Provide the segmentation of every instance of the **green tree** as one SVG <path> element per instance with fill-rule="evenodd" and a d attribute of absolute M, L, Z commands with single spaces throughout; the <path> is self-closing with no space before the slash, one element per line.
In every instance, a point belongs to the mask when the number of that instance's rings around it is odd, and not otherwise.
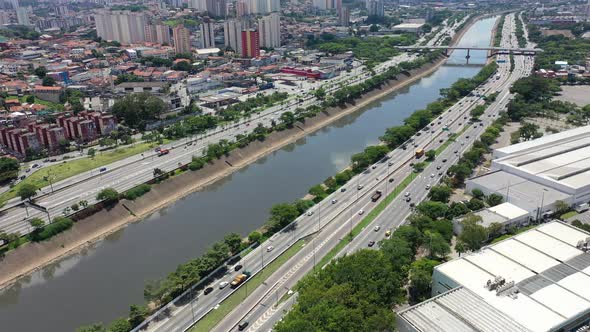
<path fill-rule="evenodd" d="M 240 249 L 242 243 L 242 239 L 240 235 L 236 233 L 230 233 L 224 236 L 224 242 L 228 247 L 231 253 L 234 254 L 238 253 Z"/>
<path fill-rule="evenodd" d="M 519 130 L 520 136 L 521 137 L 525 140 L 530 140 L 538 138 L 542 136 L 542 134 L 538 132 L 539 127 L 535 124 L 527 122 L 523 123 Z"/>
<path fill-rule="evenodd" d="M 0 157 L 0 183 L 3 183 L 13 179 L 17 178 L 20 166 L 17 160 L 10 158 L 4 157 Z"/>
<path fill-rule="evenodd" d="M 471 211 L 465 204 L 458 202 L 452 202 L 450 206 L 448 211 L 447 212 L 447 217 L 451 219 L 461 216 L 470 212 Z"/>
<path fill-rule="evenodd" d="M 54 86 L 56 85 L 56 81 L 52 77 L 46 76 L 42 79 L 42 85 L 45 86 Z"/>
<path fill-rule="evenodd" d="M 29 224 L 36 230 L 41 229 L 45 224 L 45 223 L 42 219 L 38 218 L 33 218 L 29 220 Z"/>
<path fill-rule="evenodd" d="M 129 322 L 131 326 L 131 328 L 134 328 L 143 322 L 143 320 L 147 317 L 149 312 L 147 307 L 133 304 L 130 307 Z"/>
<path fill-rule="evenodd" d="M 461 222 L 463 230 L 457 239 L 462 242 L 465 248 L 472 251 L 480 249 L 484 243 L 488 238 L 488 234 L 487 229 L 480 224 L 482 220 L 481 216 L 470 214 L 469 213 Z"/>
<path fill-rule="evenodd" d="M 491 239 L 499 237 L 502 233 L 503 229 L 503 225 L 501 223 L 493 222 L 487 228 L 487 232 L 489 236 Z"/>
<path fill-rule="evenodd" d="M 253 231 L 248 235 L 248 239 L 249 243 L 259 242 L 262 238 L 262 234 L 261 233 L 257 231 Z"/>
<path fill-rule="evenodd" d="M 324 99 L 326 96 L 326 92 L 324 88 L 322 87 L 321 87 L 317 89 L 312 93 L 318 100 L 324 100 Z"/>
<path fill-rule="evenodd" d="M 416 209 L 421 213 L 433 219 L 441 218 L 445 216 L 448 210 L 448 206 L 442 202 L 430 201 L 424 201 L 417 205 Z"/>
<path fill-rule="evenodd" d="M 141 129 L 145 128 L 147 122 L 155 119 L 167 108 L 165 103 L 159 98 L 148 93 L 136 93 L 132 94 L 129 94 L 121 99 L 117 100 L 113 106 L 112 112 L 118 118 L 123 120 L 127 126 L 134 128 Z"/>
<path fill-rule="evenodd" d="M 453 192 L 453 190 L 449 187 L 445 185 L 436 185 L 438 186 L 433 186 L 430 190 L 428 194 L 428 197 L 433 201 L 441 202 L 444 203 L 448 203 L 449 199 Z"/>
<path fill-rule="evenodd" d="M 106 328 L 100 323 L 96 323 L 98 324 L 94 324 L 86 326 L 78 327 L 80 328 L 76 329 L 76 332 L 108 332 Z"/>
<path fill-rule="evenodd" d="M 299 212 L 297 211 L 296 207 L 290 204 L 284 203 L 279 203 L 281 204 L 276 204 L 271 208 L 269 221 L 273 229 L 277 230 L 282 228 L 286 226 L 294 220 L 299 216 Z"/>
<path fill-rule="evenodd" d="M 484 202 L 481 200 L 476 198 L 472 198 L 469 202 L 467 202 L 466 206 L 473 211 L 477 211 L 483 209 L 485 206 Z"/>
<path fill-rule="evenodd" d="M 426 166 L 426 163 L 424 162 L 414 163 L 413 168 L 414 172 L 418 173 L 423 171 Z"/>
<path fill-rule="evenodd" d="M 480 200 L 484 198 L 485 195 L 484 194 L 482 190 L 477 188 L 474 188 L 471 193 L 474 198 L 480 199 Z"/>
<path fill-rule="evenodd" d="M 423 243 L 424 247 L 428 250 L 430 258 L 439 259 L 445 258 L 450 252 L 450 247 L 446 240 L 437 232 L 425 231 L 424 234 L 424 238 Z"/>
<path fill-rule="evenodd" d="M 486 199 L 487 204 L 492 207 L 500 204 L 503 202 L 503 196 L 499 194 L 495 193 L 491 193 Z"/>
<path fill-rule="evenodd" d="M 20 196 L 21 200 L 31 199 L 32 197 L 36 195 L 38 188 L 38 187 L 30 183 L 25 183 L 21 184 L 17 191 L 17 195 Z"/>
<path fill-rule="evenodd" d="M 430 150 L 426 151 L 425 155 L 428 161 L 434 161 L 436 157 L 436 151 L 434 150 Z"/>
<path fill-rule="evenodd" d="M 79 208 L 79 204 L 75 203 L 71 205 L 71 209 L 74 211 L 78 211 L 80 207 Z"/>
<path fill-rule="evenodd" d="M 90 158 L 93 159 L 94 159 L 96 153 L 96 149 L 92 148 L 90 148 L 87 153 Z"/>
<path fill-rule="evenodd" d="M 289 128 L 293 127 L 293 126 L 295 122 L 295 117 L 293 113 L 289 111 L 288 111 L 281 114 L 280 119 L 283 124 L 285 124 L 285 126 Z"/>
<path fill-rule="evenodd" d="M 565 213 L 569 211 L 570 209 L 570 205 L 564 201 L 562 200 L 558 200 L 555 202 L 555 206 L 556 214 L 560 215 Z"/>
<path fill-rule="evenodd" d="M 417 303 L 425 300 L 429 298 L 431 293 L 432 274 L 434 267 L 441 263 L 437 261 L 425 258 L 417 260 L 411 264 L 410 273 L 410 286 L 409 290 L 411 303 Z"/>
<path fill-rule="evenodd" d="M 132 328 L 131 323 L 125 318 L 119 318 L 115 320 L 109 325 L 108 331 L 111 332 L 129 332 Z"/>
<path fill-rule="evenodd" d="M 42 79 L 43 78 L 46 76 L 47 72 L 47 71 L 46 67 L 42 66 L 40 66 L 36 68 L 35 67 L 34 74 L 37 76 Z"/>
<path fill-rule="evenodd" d="M 119 194 L 115 189 L 111 188 L 106 188 L 102 190 L 97 194 L 96 198 L 99 202 L 104 200 L 106 204 L 117 202 L 119 199 Z"/>
<path fill-rule="evenodd" d="M 31 95 L 30 95 L 26 97 L 26 102 L 30 104 L 34 104 L 35 102 L 35 96 Z"/>

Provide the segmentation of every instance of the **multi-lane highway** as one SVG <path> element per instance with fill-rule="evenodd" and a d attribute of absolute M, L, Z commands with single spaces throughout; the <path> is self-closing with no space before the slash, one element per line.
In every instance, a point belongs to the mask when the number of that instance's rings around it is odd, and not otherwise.
<path fill-rule="evenodd" d="M 477 90 L 484 94 L 500 91 L 496 101 L 492 103 L 481 117 L 481 123 L 472 124 L 427 167 L 384 211 L 339 253 L 343 254 L 367 247 L 370 242 L 377 242 L 384 238 L 386 230 L 393 230 L 403 223 L 405 219 L 411 212 L 411 202 L 417 203 L 424 199 L 428 193 L 427 186 L 435 185 L 450 166 L 457 161 L 462 153 L 466 151 L 511 99 L 508 89 L 515 80 L 531 73 L 533 60 L 516 56 L 515 72 L 509 73 L 510 65 L 506 56 L 499 56 L 500 60 L 508 61 L 499 67 L 500 80 L 491 79 Z M 237 308 L 216 327 L 215 331 L 229 331 L 235 329 L 238 322 L 249 321 L 249 331 L 268 330 L 281 316 L 282 312 L 290 307 L 292 300 L 275 307 L 276 300 L 284 295 L 304 275 L 313 268 L 312 255 L 318 260 L 347 235 L 357 218 L 352 214 L 343 213 L 325 227 L 322 231 L 315 235 L 314 240 L 265 281 L 265 285 L 258 288 Z M 443 114 L 443 121 L 452 121 L 451 131 L 458 132 L 465 126 L 465 116 L 473 106 L 483 102 L 477 97 L 466 97 Z M 413 159 L 410 155 L 406 162 L 389 166 L 389 163 L 379 163 L 369 170 L 374 176 L 385 169 L 395 169 L 388 178 L 402 179 L 413 172 L 408 163 Z M 513 15 L 508 15 L 504 29 L 503 45 L 511 45 L 516 39 L 510 36 L 514 30 Z M 354 202 L 349 210 L 354 211 L 361 205 L 367 210 L 376 204 L 370 202 L 369 197 Z M 393 186 L 384 181 L 375 186 L 383 191 L 391 192 Z M 433 148 L 442 143 L 436 138 L 426 147 Z M 360 184 L 370 183 L 372 178 L 366 179 L 361 176 Z M 395 155 L 403 152 L 394 150 L 391 160 L 395 160 Z M 421 136 L 414 138 L 417 142 Z M 380 229 L 374 232 L 376 226 Z M 408 196 L 411 201 L 406 202 Z"/>
<path fill-rule="evenodd" d="M 339 76 L 329 80 L 310 83 L 306 82 L 292 92 L 293 98 L 283 104 L 271 107 L 250 118 L 241 120 L 233 124 L 211 130 L 199 135 L 162 146 L 170 150 L 170 154 L 159 157 L 155 151 L 150 151 L 115 162 L 106 166 L 106 172 L 95 169 L 74 176 L 41 189 L 40 193 L 36 199 L 36 203 L 48 209 L 50 216 L 54 217 L 62 215 L 70 206 L 83 200 L 91 204 L 96 202 L 96 193 L 105 188 L 114 188 L 121 193 L 153 178 L 153 170 L 157 168 L 166 171 L 172 170 L 183 164 L 190 162 L 193 156 L 201 156 L 208 145 L 218 142 L 223 138 L 234 142 L 237 135 L 250 133 L 260 123 L 269 128 L 272 122 L 278 120 L 281 114 L 288 111 L 294 112 L 296 108 L 310 106 L 318 102 L 311 93 L 315 88 L 324 87 L 327 93 L 332 93 L 344 85 L 357 84 L 371 77 L 370 73 L 361 65 L 357 64 L 355 68 L 349 72 L 344 72 Z M 28 234 L 32 229 L 27 221 L 35 216 L 47 221 L 47 215 L 36 210 L 24 208 L 20 203 L 20 199 L 16 198 L 9 201 L 0 213 L 0 232 Z M 375 67 L 375 72 L 380 73 L 401 62 L 414 60 L 417 56 L 403 53 Z M 453 34 L 455 29 L 461 23 L 457 22 L 451 27 L 444 26 L 437 35 Z M 437 37 L 429 40 L 428 45 L 436 45 Z"/>

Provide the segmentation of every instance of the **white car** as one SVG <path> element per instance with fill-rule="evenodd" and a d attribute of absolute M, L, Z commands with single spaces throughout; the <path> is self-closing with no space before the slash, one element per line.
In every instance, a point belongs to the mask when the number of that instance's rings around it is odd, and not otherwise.
<path fill-rule="evenodd" d="M 364 211 L 362 208 L 361 210 L 359 210 L 358 214 L 361 215 L 363 215 Z"/>
<path fill-rule="evenodd" d="M 433 178 L 435 177 L 435 174 L 431 174 L 430 177 Z"/>
<path fill-rule="evenodd" d="M 426 190 L 428 190 L 432 187 L 429 185 L 428 185 L 426 186 Z"/>
<path fill-rule="evenodd" d="M 358 185 L 357 188 L 357 190 L 361 190 L 363 187 L 363 185 Z"/>
<path fill-rule="evenodd" d="M 314 211 L 311 211 L 311 210 L 307 212 L 307 216 L 312 216 L 314 213 Z"/>
<path fill-rule="evenodd" d="M 374 229 L 375 232 L 378 232 L 380 230 L 380 226 L 375 226 Z"/>
<path fill-rule="evenodd" d="M 219 283 L 219 289 L 222 289 L 229 285 L 229 282 L 225 281 L 223 281 Z"/>
<path fill-rule="evenodd" d="M 273 246 L 268 246 L 266 249 L 267 252 L 271 252 L 274 248 Z"/>
<path fill-rule="evenodd" d="M 406 192 L 404 196 L 407 197 L 411 196 L 410 195 L 410 192 Z"/>
<path fill-rule="evenodd" d="M 337 203 L 337 199 L 333 199 L 332 202 L 332 204 L 336 204 Z"/>

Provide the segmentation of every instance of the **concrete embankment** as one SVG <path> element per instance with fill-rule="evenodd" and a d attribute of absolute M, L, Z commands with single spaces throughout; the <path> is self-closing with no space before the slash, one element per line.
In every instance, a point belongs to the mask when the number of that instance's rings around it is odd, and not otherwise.
<path fill-rule="evenodd" d="M 273 132 L 264 142 L 254 142 L 244 148 L 233 151 L 228 156 L 207 165 L 202 169 L 196 172 L 189 171 L 152 186 L 152 190 L 135 201 L 123 200 L 112 208 L 99 211 L 95 214 L 77 222 L 72 229 L 41 243 L 29 243 L 7 253 L 0 263 L 0 287 L 4 287 L 33 272 L 64 257 L 75 253 L 123 227 L 129 223 L 143 219 L 158 210 L 193 192 L 200 190 L 263 157 L 316 131 L 340 118 L 355 112 L 373 102 L 433 72 L 445 62 L 446 58 L 441 58 L 436 62 L 410 72 L 410 75 L 399 74 L 397 80 L 391 80 L 378 89 L 365 94 L 355 102 L 346 106 L 328 109 L 302 123 L 298 123 L 294 128 L 280 132 Z M 453 43 L 460 39 L 463 34 L 479 18 L 475 18 L 453 37 Z"/>

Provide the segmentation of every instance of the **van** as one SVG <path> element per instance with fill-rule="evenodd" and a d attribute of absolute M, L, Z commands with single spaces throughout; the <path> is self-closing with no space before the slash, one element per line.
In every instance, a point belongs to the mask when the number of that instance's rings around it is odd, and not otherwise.
<path fill-rule="evenodd" d="M 245 321 L 241 323 L 238 326 L 238 330 L 241 331 L 245 330 L 248 327 L 249 323 L 248 321 Z"/>

